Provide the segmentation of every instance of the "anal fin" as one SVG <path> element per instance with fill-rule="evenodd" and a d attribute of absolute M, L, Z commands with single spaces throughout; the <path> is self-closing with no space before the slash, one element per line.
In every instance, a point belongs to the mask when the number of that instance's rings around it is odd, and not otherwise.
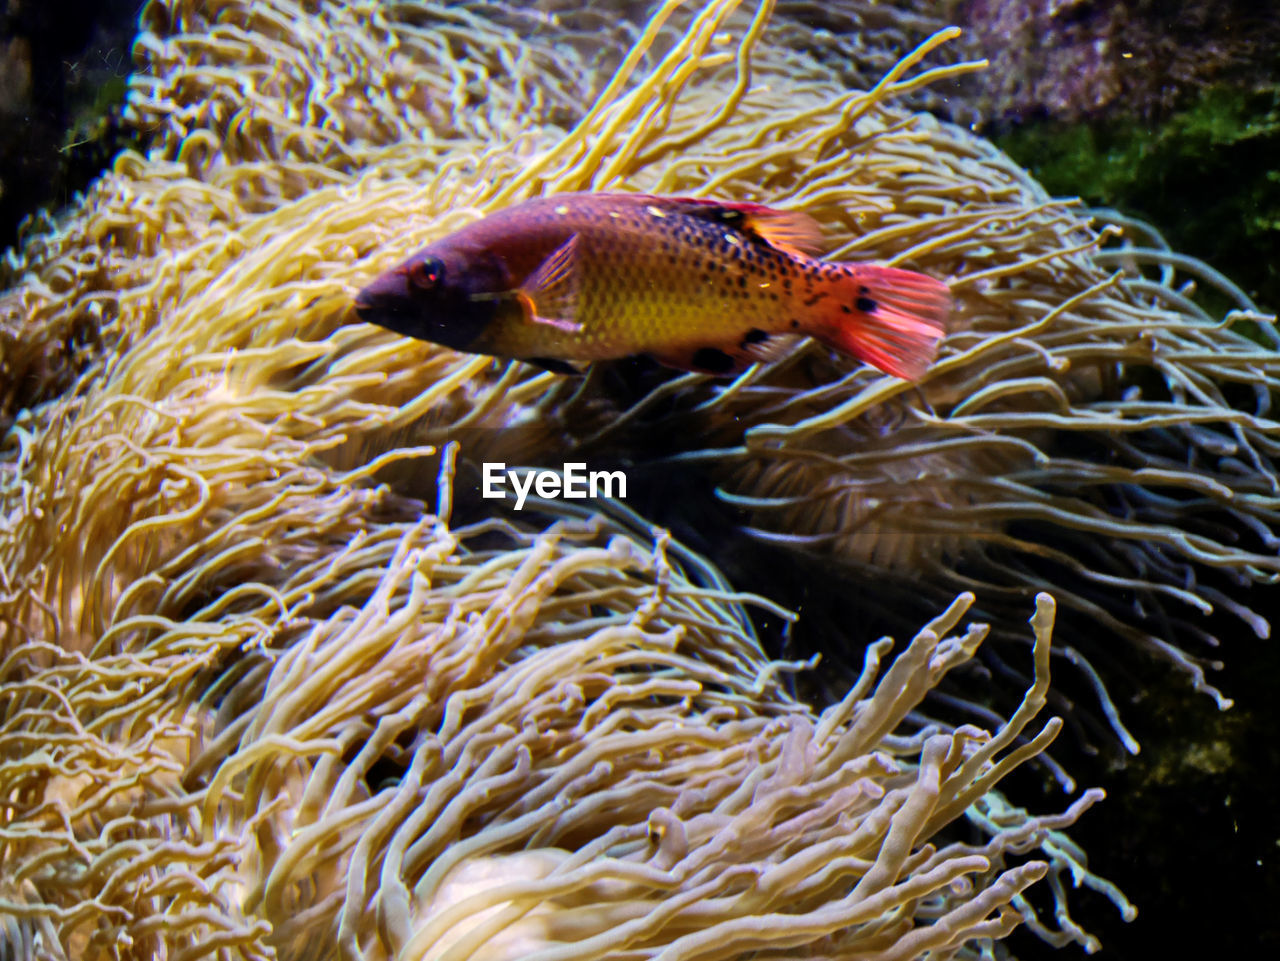
<path fill-rule="evenodd" d="M 757 328 L 751 328 L 740 338 L 734 342 L 686 345 L 661 351 L 651 351 L 649 355 L 664 365 L 687 371 L 723 376 L 736 376 L 755 363 L 771 362 L 779 357 L 796 341 L 795 337 L 779 334 L 770 334 Z"/>
<path fill-rule="evenodd" d="M 549 357 L 530 357 L 528 358 L 521 358 L 523 362 L 535 366 L 552 373 L 567 375 L 579 376 L 585 373 L 585 368 L 567 360 Z"/>

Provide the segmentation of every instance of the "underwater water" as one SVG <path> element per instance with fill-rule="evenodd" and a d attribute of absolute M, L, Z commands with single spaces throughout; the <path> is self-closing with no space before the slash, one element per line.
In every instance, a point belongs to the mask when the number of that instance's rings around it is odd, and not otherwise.
<path fill-rule="evenodd" d="M 0 40 L 0 738 L 0 958 L 593 958 L 1227 956 L 1280 950 L 1276 786 L 1280 781 L 1274 582 L 1280 574 L 1280 374 L 1275 17 L 1244 4 L 728 0 L 467 0 L 170 0 L 90 4 L 13 0 Z"/>

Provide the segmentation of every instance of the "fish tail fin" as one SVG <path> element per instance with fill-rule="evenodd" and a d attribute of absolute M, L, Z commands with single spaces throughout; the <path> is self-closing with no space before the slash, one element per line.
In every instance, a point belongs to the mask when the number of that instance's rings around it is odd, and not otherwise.
<path fill-rule="evenodd" d="M 891 375 L 910 380 L 919 379 L 935 358 L 939 342 L 945 334 L 952 301 L 947 285 L 931 277 L 912 271 L 881 266 L 844 264 L 831 297 L 825 298 L 817 309 L 822 311 L 810 324 L 807 333 L 828 346 L 864 361 Z"/>

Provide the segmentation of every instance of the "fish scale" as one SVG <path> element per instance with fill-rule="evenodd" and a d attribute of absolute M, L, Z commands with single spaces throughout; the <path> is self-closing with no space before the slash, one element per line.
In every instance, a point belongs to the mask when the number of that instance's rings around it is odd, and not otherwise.
<path fill-rule="evenodd" d="M 787 306 L 779 306 L 777 290 L 790 266 L 785 255 L 769 250 L 747 256 L 746 238 L 728 228 L 677 214 L 654 215 L 646 209 L 575 209 L 554 222 L 567 238 L 577 233 L 581 275 L 579 333 L 551 331 L 549 336 L 522 317 L 506 317 L 480 342 L 497 355 L 536 356 L 535 352 L 549 350 L 594 360 L 659 350 L 678 350 L 734 340 L 744 332 L 743 326 L 771 331 L 785 327 Z M 761 290 L 759 283 L 770 283 L 772 288 Z"/>

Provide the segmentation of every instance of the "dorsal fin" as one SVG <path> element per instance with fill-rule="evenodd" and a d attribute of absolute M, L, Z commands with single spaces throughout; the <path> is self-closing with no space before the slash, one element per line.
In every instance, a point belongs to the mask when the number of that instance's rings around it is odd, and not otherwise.
<path fill-rule="evenodd" d="M 808 257 L 817 255 L 822 249 L 822 233 L 818 222 L 804 212 L 783 210 L 759 204 L 726 202 L 693 198 L 672 198 L 687 215 L 720 223 L 738 230 L 750 237 L 789 254 Z"/>
<path fill-rule="evenodd" d="M 783 210 L 756 203 L 721 201 L 707 198 L 662 196 L 647 194 L 612 193 L 607 195 L 612 201 L 632 205 L 644 205 L 721 224 L 737 230 L 756 242 L 766 244 L 789 254 L 808 257 L 817 256 L 823 249 L 823 238 L 821 228 L 817 221 L 803 212 Z"/>

